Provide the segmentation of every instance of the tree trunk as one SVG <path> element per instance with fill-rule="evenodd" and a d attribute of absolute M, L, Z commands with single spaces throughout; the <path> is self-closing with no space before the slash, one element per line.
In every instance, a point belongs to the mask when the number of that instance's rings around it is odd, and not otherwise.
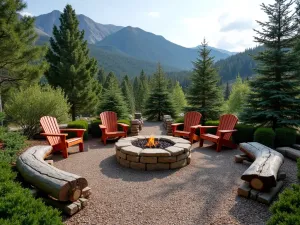
<path fill-rule="evenodd" d="M 240 143 L 240 150 L 246 154 L 250 159 L 256 159 L 251 165 L 244 173 L 241 178 L 241 179 L 246 181 L 250 183 L 251 187 L 257 190 L 267 190 L 271 188 L 276 186 L 277 177 L 278 171 L 283 163 L 284 159 L 283 155 L 274 150 L 259 143 L 255 142 L 251 142 L 247 143 Z"/>
<path fill-rule="evenodd" d="M 60 201 L 76 201 L 81 195 L 82 190 L 88 185 L 87 180 L 77 175 L 66 172 L 58 169 L 50 165 L 43 159 L 48 156 L 52 151 L 52 146 L 34 146 L 29 149 L 22 154 L 17 160 L 17 168 L 18 170 L 25 180 L 47 194 Z"/>

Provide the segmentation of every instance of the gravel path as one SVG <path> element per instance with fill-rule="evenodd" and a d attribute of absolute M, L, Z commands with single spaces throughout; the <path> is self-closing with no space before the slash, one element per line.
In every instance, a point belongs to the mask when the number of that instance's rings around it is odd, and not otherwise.
<path fill-rule="evenodd" d="M 87 179 L 92 190 L 92 194 L 87 207 L 72 217 L 64 219 L 66 224 L 156 224 L 162 225 L 171 224 L 265 224 L 270 215 L 267 206 L 248 199 L 237 197 L 237 189 L 242 182 L 240 176 L 250 165 L 233 163 L 234 154 L 239 154 L 239 150 L 224 150 L 218 153 L 208 147 L 199 148 L 197 142 L 193 145 L 191 165 L 178 170 L 162 171 L 138 171 L 122 167 L 116 162 L 114 144 L 109 142 L 105 147 L 96 138 L 85 143 L 85 152 L 79 153 L 77 149 L 72 149 L 75 154 L 70 154 L 68 159 L 64 159 L 59 155 L 52 156 L 56 167 L 76 174 L 80 174 Z M 281 169 L 287 173 L 286 186 L 296 181 L 296 163 L 287 159 Z M 160 134 L 164 132 L 160 123 L 146 123 L 141 134 Z"/>

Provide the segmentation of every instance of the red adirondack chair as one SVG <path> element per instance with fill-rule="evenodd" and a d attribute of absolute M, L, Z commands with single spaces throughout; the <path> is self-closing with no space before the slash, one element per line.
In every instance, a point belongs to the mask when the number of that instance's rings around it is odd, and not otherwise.
<path fill-rule="evenodd" d="M 104 144 L 105 145 L 106 145 L 106 141 L 108 138 L 121 137 L 127 137 L 127 133 L 129 125 L 117 122 L 117 115 L 115 112 L 107 111 L 106 112 L 102 112 L 100 115 L 100 118 L 102 122 L 102 125 L 99 125 L 100 128 L 102 132 L 102 140 Z M 123 129 L 123 131 L 118 131 L 118 125 L 120 125 Z"/>
<path fill-rule="evenodd" d="M 199 126 L 200 130 L 200 142 L 199 146 L 202 147 L 203 145 L 204 140 L 207 140 L 216 143 L 217 147 L 216 148 L 217 153 L 221 150 L 222 146 L 226 146 L 231 148 L 235 148 L 238 146 L 230 140 L 233 132 L 238 131 L 234 129 L 238 121 L 238 119 L 235 115 L 229 114 L 225 114 L 227 115 L 222 115 L 220 118 L 220 122 L 219 126 Z M 206 133 L 206 128 L 218 128 L 217 131 L 216 135 Z"/>
<path fill-rule="evenodd" d="M 59 129 L 59 127 L 56 118 L 48 116 L 45 116 L 40 119 L 40 123 L 44 131 L 45 132 L 40 134 L 47 137 L 47 139 L 49 144 L 53 147 L 53 151 L 62 151 L 62 154 L 64 158 L 68 158 L 68 150 L 67 152 L 68 147 L 78 144 L 79 144 L 79 149 L 81 152 L 84 150 L 83 139 L 83 135 L 85 131 L 85 129 Z M 66 133 L 60 133 L 63 132 L 69 132 L 75 132 L 77 137 L 73 138 L 67 139 L 66 138 L 68 134 Z"/>
<path fill-rule="evenodd" d="M 198 128 L 201 120 L 202 114 L 198 112 L 194 112 L 187 112 L 184 117 L 184 123 L 176 123 L 171 125 L 172 127 L 172 132 L 173 136 L 178 136 L 189 137 L 190 142 L 193 143 L 193 140 L 197 141 L 199 140 L 199 136 L 195 134 L 196 129 Z M 184 124 L 184 126 L 183 130 L 177 130 L 177 126 Z"/>

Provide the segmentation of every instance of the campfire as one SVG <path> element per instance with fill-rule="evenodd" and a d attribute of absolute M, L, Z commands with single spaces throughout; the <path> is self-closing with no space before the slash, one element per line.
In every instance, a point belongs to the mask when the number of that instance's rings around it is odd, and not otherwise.
<path fill-rule="evenodd" d="M 156 142 L 154 136 L 150 136 L 150 138 L 149 138 L 147 143 L 146 143 L 145 147 L 154 148 L 160 143 L 157 141 Z"/>

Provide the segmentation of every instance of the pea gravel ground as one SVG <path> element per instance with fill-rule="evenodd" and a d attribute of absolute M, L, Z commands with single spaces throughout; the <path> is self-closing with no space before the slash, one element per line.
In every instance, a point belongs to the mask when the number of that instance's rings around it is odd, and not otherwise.
<path fill-rule="evenodd" d="M 139 171 L 121 167 L 116 161 L 114 143 L 109 143 L 105 146 L 96 138 L 85 143 L 85 151 L 80 153 L 77 148 L 72 148 L 68 159 L 64 159 L 59 155 L 54 155 L 55 166 L 66 171 L 81 175 L 87 179 L 92 191 L 89 201 L 88 206 L 72 217 L 64 217 L 65 224 L 157 224 L 161 225 L 174 224 L 196 224 L 200 225 L 213 224 L 265 224 L 270 215 L 268 206 L 256 202 L 252 200 L 242 198 L 237 196 L 237 188 L 242 184 L 241 175 L 251 164 L 238 164 L 233 162 L 234 155 L 241 153 L 237 150 L 223 150 L 220 154 L 216 152 L 206 144 L 204 148 L 199 148 L 197 142 L 193 145 L 191 165 L 178 170 L 162 171 Z M 281 170 L 287 173 L 285 187 L 296 181 L 296 163 L 286 158 Z M 141 134 L 162 134 L 164 130 L 160 123 L 152 123 L 146 122 Z"/>

